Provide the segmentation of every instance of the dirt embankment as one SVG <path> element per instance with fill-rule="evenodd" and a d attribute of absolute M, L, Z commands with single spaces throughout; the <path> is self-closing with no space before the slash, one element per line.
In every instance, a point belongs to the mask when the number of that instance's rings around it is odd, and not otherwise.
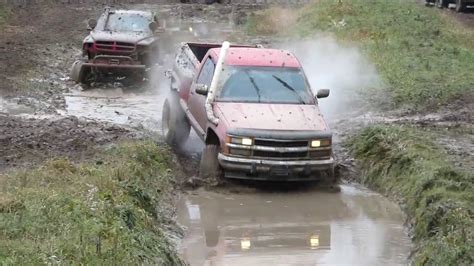
<path fill-rule="evenodd" d="M 30 166 L 52 157 L 69 157 L 74 161 L 80 161 L 90 157 L 97 151 L 94 147 L 132 138 L 139 138 L 139 134 L 115 125 L 81 120 L 75 117 L 68 117 L 57 119 L 30 119 L 4 115 L 0 115 L 0 169 L 23 166 Z"/>

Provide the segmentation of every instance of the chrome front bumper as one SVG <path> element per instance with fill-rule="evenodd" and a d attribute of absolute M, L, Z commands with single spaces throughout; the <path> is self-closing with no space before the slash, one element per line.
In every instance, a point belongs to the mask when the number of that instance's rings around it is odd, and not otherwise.
<path fill-rule="evenodd" d="M 320 172 L 321 173 L 333 170 L 335 163 L 334 159 L 332 158 L 325 160 L 278 160 L 256 159 L 250 159 L 224 155 L 220 153 L 218 156 L 218 160 L 225 173 L 226 177 L 242 179 L 263 180 L 302 181 L 300 180 L 317 180 L 321 178 Z"/>

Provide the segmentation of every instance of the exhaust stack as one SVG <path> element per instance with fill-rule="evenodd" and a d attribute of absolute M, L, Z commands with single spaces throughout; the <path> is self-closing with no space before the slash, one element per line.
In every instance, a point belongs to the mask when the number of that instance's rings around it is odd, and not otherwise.
<path fill-rule="evenodd" d="M 217 125 L 219 120 L 215 115 L 213 111 L 212 104 L 214 101 L 216 88 L 222 72 L 224 66 L 225 60 L 230 44 L 228 41 L 224 41 L 221 48 L 218 61 L 216 65 L 216 69 L 209 89 L 206 101 L 205 107 L 207 114 L 208 119 L 214 124 Z"/>

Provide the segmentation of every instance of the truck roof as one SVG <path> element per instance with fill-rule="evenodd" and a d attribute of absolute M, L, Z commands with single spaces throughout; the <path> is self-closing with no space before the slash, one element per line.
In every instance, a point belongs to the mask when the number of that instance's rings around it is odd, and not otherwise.
<path fill-rule="evenodd" d="M 293 67 L 297 68 L 301 66 L 298 60 L 291 52 L 283 50 L 276 49 L 260 48 L 250 48 L 234 47 L 230 47 L 228 51 L 227 56 L 225 62 L 226 65 L 245 66 L 279 67 Z M 220 48 L 211 48 L 210 53 L 211 57 L 217 61 L 220 52 Z"/>

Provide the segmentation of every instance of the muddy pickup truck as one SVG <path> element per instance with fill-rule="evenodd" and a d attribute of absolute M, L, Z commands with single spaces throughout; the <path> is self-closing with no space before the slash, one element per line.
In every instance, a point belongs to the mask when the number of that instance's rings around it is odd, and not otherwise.
<path fill-rule="evenodd" d="M 93 19 L 89 20 L 88 25 L 90 32 L 83 42 L 82 48 L 84 59 L 74 62 L 71 72 L 71 79 L 78 83 L 89 84 L 94 81 L 107 74 L 120 75 L 133 78 L 137 80 L 142 80 L 145 74 L 146 69 L 152 66 L 157 60 L 158 44 L 158 40 L 156 35 L 158 31 L 158 24 L 156 16 L 150 12 L 131 10 L 113 10 L 106 8 L 104 12 L 97 21 Z"/>
<path fill-rule="evenodd" d="M 436 6 L 440 8 L 448 8 L 451 4 L 455 4 L 455 10 L 458 12 L 462 12 L 466 11 L 466 10 L 469 5 L 473 6 L 474 4 L 474 0 L 425 0 L 425 5 L 430 5 L 434 4 Z"/>
<path fill-rule="evenodd" d="M 336 181 L 334 174 L 334 160 L 332 150 L 332 135 L 318 107 L 318 99 L 329 96 L 329 90 L 320 90 L 314 96 L 301 66 L 296 57 L 288 51 L 273 49 L 266 49 L 260 46 L 230 46 L 227 41 L 223 44 L 185 43 L 180 46 L 172 69 L 167 73 L 171 79 L 171 92 L 164 104 L 162 116 L 163 133 L 169 144 L 182 147 L 185 143 L 192 127 L 206 145 L 201 156 L 200 169 L 200 177 L 204 179 L 224 177 L 241 179 L 291 181 L 314 180 L 324 180 L 331 184 Z"/>

